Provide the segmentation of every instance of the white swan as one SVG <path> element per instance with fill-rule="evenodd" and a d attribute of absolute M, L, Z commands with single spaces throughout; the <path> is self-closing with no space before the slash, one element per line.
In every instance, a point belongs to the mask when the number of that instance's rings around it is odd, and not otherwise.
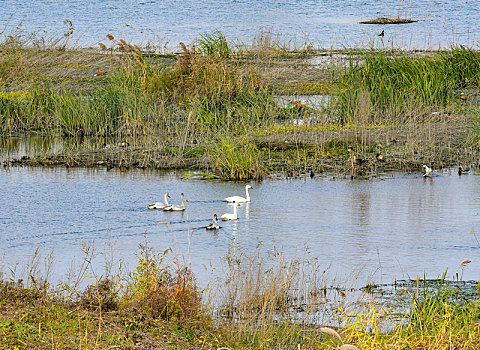
<path fill-rule="evenodd" d="M 432 172 L 434 170 L 426 165 L 423 165 L 423 167 L 424 171 L 423 176 L 426 177 L 430 175 Z"/>
<path fill-rule="evenodd" d="M 245 188 L 246 194 L 246 198 L 245 198 L 238 196 L 233 196 L 225 198 L 223 199 L 228 202 L 232 202 L 241 203 L 250 202 L 249 189 L 254 187 L 250 186 L 252 185 L 246 185 Z"/>
<path fill-rule="evenodd" d="M 212 223 L 211 223 L 207 226 L 206 227 L 207 230 L 217 230 L 221 228 L 222 227 L 218 225 L 217 220 L 217 216 L 218 215 L 214 214 Z"/>
<path fill-rule="evenodd" d="M 236 220 L 238 219 L 237 210 L 237 206 L 241 205 L 240 204 L 235 202 L 233 202 L 234 206 L 234 212 L 232 213 L 226 213 L 221 216 L 221 219 L 224 221 L 232 220 Z"/>
<path fill-rule="evenodd" d="M 169 206 L 168 199 L 168 198 L 172 198 L 171 197 L 168 192 L 165 192 L 164 197 L 164 203 L 159 202 L 148 205 L 148 209 L 163 209 L 168 206 Z"/>
<path fill-rule="evenodd" d="M 186 208 L 186 203 L 189 201 L 185 201 L 185 204 L 184 201 L 184 193 L 181 193 L 181 198 L 180 205 L 170 205 L 163 208 L 164 211 L 184 211 Z"/>

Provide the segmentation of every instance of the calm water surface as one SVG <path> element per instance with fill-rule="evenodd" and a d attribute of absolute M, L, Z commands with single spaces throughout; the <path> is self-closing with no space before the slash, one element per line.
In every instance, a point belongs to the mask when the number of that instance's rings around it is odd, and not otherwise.
<path fill-rule="evenodd" d="M 464 260 L 471 260 L 463 275 L 465 279 L 480 279 L 480 251 L 478 237 L 480 202 L 480 177 L 475 173 L 460 177 L 455 173 L 442 172 L 427 180 L 419 174 L 394 174 L 367 181 L 354 181 L 330 177 L 301 178 L 293 180 L 266 180 L 261 183 L 253 183 L 252 203 L 239 207 L 240 220 L 233 222 L 224 222 L 218 233 L 207 232 L 203 227 L 209 223 L 213 214 L 232 212 L 232 206 L 222 201 L 225 196 L 244 193 L 244 183 L 181 180 L 178 174 L 137 171 L 121 172 L 98 169 L 48 169 L 13 167 L 0 170 L 0 247 L 3 268 L 24 264 L 38 247 L 44 253 L 53 249 L 56 263 L 54 271 L 56 277 L 61 279 L 72 262 L 78 264 L 81 259 L 80 247 L 82 242 L 93 242 L 100 252 L 113 245 L 112 257 L 123 261 L 132 268 L 135 264 L 138 245 L 147 239 L 153 248 L 163 250 L 171 247 L 176 254 L 187 257 L 189 246 L 192 266 L 202 284 L 208 279 L 204 266 L 215 268 L 228 254 L 281 251 L 287 259 L 300 255 L 308 248 L 311 255 L 337 276 L 350 276 L 353 270 L 361 271 L 361 279 L 374 275 L 374 280 L 385 282 L 398 278 L 421 276 L 436 277 L 448 268 L 450 278 Z M 172 194 L 172 202 L 179 202 L 179 193 L 184 192 L 189 202 L 185 214 L 148 210 L 146 204 L 162 200 L 165 190 Z M 192 233 L 189 243 L 188 232 Z"/>
<path fill-rule="evenodd" d="M 84 1 L 48 0 L 29 1 L 3 0 L 0 15 L 0 29 L 6 28 L 5 33 L 12 34 L 18 26 L 20 32 L 29 33 L 36 32 L 39 37 L 61 37 L 66 30 L 65 19 L 71 20 L 75 28 L 74 37 L 71 43 L 83 46 L 97 45 L 98 41 L 104 41 L 107 33 L 138 43 L 177 44 L 180 40 L 191 44 L 199 34 L 220 30 L 231 40 L 237 39 L 249 45 L 262 28 L 277 34 L 283 41 L 291 40 L 299 45 L 310 43 L 317 47 L 351 47 L 368 45 L 375 40 L 377 45 L 387 47 L 393 43 L 397 46 L 408 48 L 436 48 L 454 43 L 468 45 L 476 44 L 480 36 L 480 1 L 438 0 L 389 0 L 375 1 L 353 0 L 332 0 L 328 1 L 312 0 L 254 0 L 219 0 L 211 1 L 189 0 L 159 0 L 143 1 L 121 0 L 88 0 Z M 417 23 L 401 25 L 362 25 L 357 22 L 384 16 L 398 16 L 415 19 Z M 382 42 L 376 35 L 384 28 L 386 35 Z"/>

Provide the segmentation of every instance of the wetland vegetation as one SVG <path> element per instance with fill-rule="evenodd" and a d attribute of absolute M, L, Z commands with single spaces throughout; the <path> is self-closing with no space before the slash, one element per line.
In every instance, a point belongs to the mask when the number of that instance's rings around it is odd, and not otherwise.
<path fill-rule="evenodd" d="M 228 179 L 259 179 L 271 173 L 292 174 L 329 171 L 347 174 L 350 170 L 347 147 L 352 146 L 357 156 L 367 159 L 361 171 L 368 177 L 380 170 L 420 171 L 422 164 L 434 163 L 436 167 L 477 164 L 479 124 L 478 99 L 479 53 L 472 48 L 457 46 L 439 52 L 410 52 L 393 49 L 375 49 L 331 51 L 314 49 L 310 46 L 294 47 L 276 42 L 270 33 L 260 33 L 252 46 L 231 43 L 219 32 L 201 36 L 193 46 L 182 45 L 178 54 L 158 55 L 108 35 L 98 49 L 67 49 L 63 46 L 36 47 L 15 37 L 8 37 L 0 44 L 0 124 L 3 136 L 56 133 L 77 139 L 79 147 L 60 154 L 43 154 L 8 160 L 7 164 L 160 168 L 193 168 Z M 312 106 L 301 98 L 306 95 L 315 95 L 317 103 Z M 97 138 L 96 147 L 85 147 L 84 138 Z"/>
<path fill-rule="evenodd" d="M 202 36 L 194 46 L 182 45 L 179 54 L 158 55 L 109 35 L 98 49 L 69 49 L 62 45 L 39 47 L 10 35 L 0 45 L 0 124 L 3 138 L 28 134 L 60 134 L 78 141 L 76 146 L 61 153 L 32 155 L 4 161 L 4 165 L 117 167 L 122 168 L 191 168 L 231 180 L 259 179 L 279 171 L 289 176 L 312 171 L 351 174 L 349 146 L 357 156 L 367 160 L 357 172 L 368 177 L 380 171 L 401 170 L 420 172 L 423 163 L 439 166 L 478 165 L 480 126 L 478 101 L 480 54 L 472 48 L 457 46 L 438 52 L 413 52 L 394 49 L 320 50 L 307 45 L 293 48 L 275 41 L 269 33 L 260 34 L 251 48 L 229 42 L 220 32 Z M 478 349 L 480 337 L 477 284 L 466 294 L 461 281 L 448 282 L 443 275 L 437 282 L 419 278 L 409 287 L 398 287 L 394 294 L 397 303 L 376 302 L 373 284 L 363 288 L 368 301 L 346 303 L 350 290 L 328 279 L 313 259 L 284 261 L 278 253 L 267 266 L 251 257 L 227 260 L 229 270 L 223 285 L 201 290 L 190 270 L 166 252 L 158 253 L 143 245 L 135 271 L 100 274 L 89 270 L 90 249 L 85 247 L 85 263 L 74 279 L 54 285 L 38 271 L 39 261 L 35 256 L 23 277 L 2 270 L 0 286 L 0 348 L 128 348 L 217 349 L 369 349 Z M 320 103 L 312 106 L 302 100 L 302 95 L 317 95 Z M 94 281 L 82 289 L 78 288 L 84 280 Z M 278 96 L 285 96 L 286 103 L 279 103 Z M 91 143 L 83 142 L 86 138 L 98 140 Z"/>
<path fill-rule="evenodd" d="M 287 262 L 275 251 L 267 262 L 256 256 L 227 256 L 225 276 L 203 289 L 199 287 L 188 265 L 183 264 L 168 250 L 161 252 L 152 251 L 147 242 L 141 246 L 137 266 L 133 271 L 125 271 L 120 265 L 115 269 L 113 264 L 106 272 L 99 274 L 93 270 L 90 261 L 95 255 L 93 247 L 83 246 L 84 262 L 67 280 L 54 284 L 48 281 L 48 267 L 52 260 L 35 255 L 28 263 L 22 273 L 18 270 L 3 271 L 0 286 L 0 349 L 88 348 L 200 349 L 478 349 L 480 339 L 478 297 L 478 282 L 462 281 L 458 276 L 452 281 L 446 281 L 446 273 L 435 280 L 398 281 L 391 285 L 366 284 L 361 290 L 349 288 L 328 277 L 328 272 L 307 254 Z M 47 268 L 41 269 L 42 263 L 46 263 Z"/>

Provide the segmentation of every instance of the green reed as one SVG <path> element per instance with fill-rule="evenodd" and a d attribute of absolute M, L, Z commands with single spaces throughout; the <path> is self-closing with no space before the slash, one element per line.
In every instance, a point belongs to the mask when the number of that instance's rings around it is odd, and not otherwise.
<path fill-rule="evenodd" d="M 459 102 L 460 89 L 468 87 L 478 88 L 480 68 L 480 55 L 471 49 L 459 46 L 444 52 L 440 52 L 431 56 L 411 56 L 407 53 L 399 52 L 389 52 L 373 50 L 361 53 L 359 57 L 351 58 L 349 63 L 337 81 L 338 89 L 336 104 L 336 111 L 341 123 L 352 123 L 362 118 L 368 122 L 403 122 L 422 115 L 427 115 L 434 111 L 444 110 Z"/>
<path fill-rule="evenodd" d="M 408 315 L 409 322 L 408 327 L 424 334 L 432 331 L 442 325 L 443 322 L 448 321 L 451 326 L 463 328 L 478 319 L 480 312 L 478 309 L 478 289 L 476 298 L 467 298 L 464 292 L 454 285 L 445 280 L 446 271 L 441 278 L 433 281 L 435 284 L 430 283 L 425 280 L 417 280 L 417 287 L 415 292 L 412 296 L 411 305 Z"/>
<path fill-rule="evenodd" d="M 237 66 L 215 57 L 201 56 L 184 46 L 184 53 L 173 66 L 154 59 L 146 59 L 134 46 L 122 45 L 130 51 L 120 57 L 120 63 L 117 70 L 109 72 L 100 83 L 91 80 L 88 89 L 70 88 L 54 84 L 53 80 L 43 77 L 25 88 L 25 94 L 20 98 L 8 90 L 0 95 L 0 121 L 2 129 L 6 132 L 54 131 L 70 135 L 135 135 L 163 131 L 179 124 L 190 111 L 194 112 L 199 127 L 205 131 L 215 130 L 220 127 L 237 129 L 250 127 L 259 123 L 267 116 L 271 116 L 275 107 L 273 99 L 263 84 L 259 75 L 252 70 L 242 70 Z"/>
<path fill-rule="evenodd" d="M 232 55 L 232 51 L 229 46 L 228 42 L 225 36 L 222 32 L 217 30 L 210 34 L 201 34 L 199 39 L 197 39 L 197 47 L 200 53 L 211 56 L 218 55 L 219 57 L 226 58 Z"/>
<path fill-rule="evenodd" d="M 218 175 L 226 179 L 235 180 L 245 180 L 254 179 L 259 180 L 263 178 L 266 170 L 261 160 L 261 152 L 257 149 L 256 145 L 243 138 L 230 138 L 220 137 L 218 142 L 215 142 L 212 147 L 211 152 L 215 160 L 215 170 Z"/>

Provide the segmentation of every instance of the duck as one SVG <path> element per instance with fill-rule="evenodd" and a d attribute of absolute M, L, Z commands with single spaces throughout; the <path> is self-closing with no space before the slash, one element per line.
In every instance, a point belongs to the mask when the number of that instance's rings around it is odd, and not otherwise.
<path fill-rule="evenodd" d="M 468 174 L 470 171 L 470 169 L 468 167 L 464 169 L 462 166 L 459 166 L 458 171 L 458 175 L 460 176 L 464 174 Z"/>
<path fill-rule="evenodd" d="M 186 203 L 189 201 L 185 201 L 185 204 L 184 201 L 184 193 L 181 193 L 181 198 L 180 205 L 170 205 L 163 208 L 164 211 L 184 211 L 186 208 Z"/>
<path fill-rule="evenodd" d="M 172 198 L 171 197 L 168 192 L 165 192 L 164 197 L 164 202 L 158 202 L 148 205 L 148 209 L 163 209 L 168 206 L 169 206 L 168 199 L 168 198 Z"/>
<path fill-rule="evenodd" d="M 241 205 L 233 200 L 234 208 L 234 212 L 232 213 L 226 213 L 221 216 L 222 221 L 236 220 L 238 219 L 237 210 L 237 206 Z"/>
<path fill-rule="evenodd" d="M 362 158 L 358 158 L 354 156 L 353 160 L 355 165 L 357 168 L 362 166 L 367 160 Z"/>
<path fill-rule="evenodd" d="M 218 225 L 217 220 L 218 219 L 217 214 L 214 214 L 213 216 L 213 220 L 209 225 L 205 227 L 208 230 L 217 230 L 221 228 L 222 227 Z"/>
<path fill-rule="evenodd" d="M 423 177 L 427 177 L 432 173 L 433 169 L 427 166 L 428 165 L 423 165 L 423 171 L 424 169 Z"/>
<path fill-rule="evenodd" d="M 250 202 L 249 189 L 254 188 L 250 185 L 246 185 L 245 188 L 246 194 L 246 198 L 244 198 L 240 196 L 233 196 L 225 198 L 223 199 L 228 202 L 241 203 Z"/>
<path fill-rule="evenodd" d="M 358 158 L 357 158 L 353 149 L 350 145 L 349 147 L 348 145 L 347 150 L 350 154 L 351 165 L 353 169 L 354 168 L 356 167 L 358 168 L 362 166 L 367 160 L 366 159 Z"/>

